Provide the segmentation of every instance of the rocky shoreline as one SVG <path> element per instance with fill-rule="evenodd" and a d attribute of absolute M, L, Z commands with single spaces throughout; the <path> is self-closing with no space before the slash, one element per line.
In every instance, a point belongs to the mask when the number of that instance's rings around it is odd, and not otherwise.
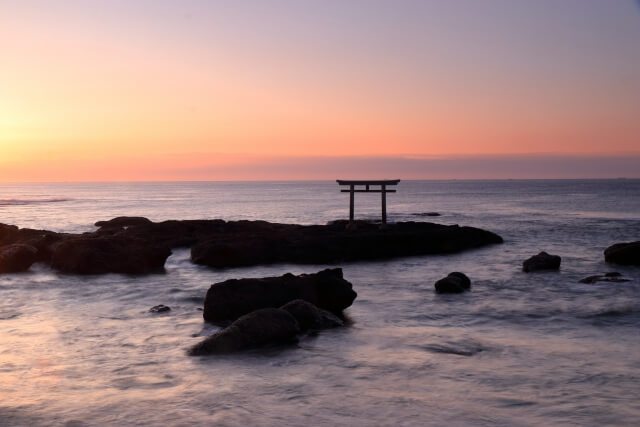
<path fill-rule="evenodd" d="M 12 225 L 0 224 L 0 273 L 27 271 L 34 262 L 41 262 L 60 272 L 70 274 L 105 274 L 109 273 L 138 274 L 160 273 L 164 271 L 164 265 L 173 248 L 190 248 L 192 263 L 217 268 L 226 268 L 281 263 L 310 264 L 332 264 L 351 261 L 387 259 L 405 256 L 452 253 L 504 242 L 497 234 L 479 228 L 421 222 L 401 222 L 384 226 L 359 221 L 347 227 L 347 221 L 335 221 L 325 225 L 305 225 L 272 223 L 264 221 L 172 220 L 155 223 L 144 217 L 119 217 L 108 221 L 98 221 L 96 231 L 77 234 L 22 228 Z"/>

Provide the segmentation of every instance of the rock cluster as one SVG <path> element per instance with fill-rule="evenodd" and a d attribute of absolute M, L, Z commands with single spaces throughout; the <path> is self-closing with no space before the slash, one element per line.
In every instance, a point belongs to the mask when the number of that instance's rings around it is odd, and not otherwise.
<path fill-rule="evenodd" d="M 314 274 L 304 274 L 296 276 L 290 273 L 277 277 L 231 280 L 214 284 L 210 288 L 205 299 L 203 316 L 206 321 L 217 323 L 232 321 L 230 325 L 191 348 L 189 354 L 200 355 L 226 353 L 252 348 L 267 344 L 292 341 L 299 332 L 331 328 L 344 325 L 339 316 L 345 308 L 351 305 L 357 295 L 348 281 L 344 279 L 340 268 L 324 270 Z"/>
<path fill-rule="evenodd" d="M 374 224 L 358 221 L 358 227 L 348 230 L 345 221 L 336 221 L 326 225 L 279 224 L 261 221 L 186 220 L 182 221 L 173 220 L 156 223 L 144 217 L 119 217 L 110 220 L 97 222 L 98 230 L 80 234 L 58 233 L 45 230 L 21 229 L 15 226 L 0 224 L 0 272 L 26 271 L 34 261 L 42 262 L 61 272 L 76 274 L 104 274 L 109 273 L 142 274 L 161 272 L 172 248 L 191 248 L 191 262 L 216 268 L 236 267 L 283 262 L 303 264 L 319 264 L 349 261 L 381 259 L 405 256 L 459 252 L 463 250 L 502 242 L 502 238 L 494 233 L 471 227 L 450 226 L 420 222 L 403 222 L 389 225 L 383 229 Z M 9 246 L 15 244 L 27 245 L 35 250 L 35 259 L 31 248 Z"/>

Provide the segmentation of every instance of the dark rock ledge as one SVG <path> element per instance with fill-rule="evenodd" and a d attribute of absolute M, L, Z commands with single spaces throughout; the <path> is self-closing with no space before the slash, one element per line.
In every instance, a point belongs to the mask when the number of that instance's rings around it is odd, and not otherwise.
<path fill-rule="evenodd" d="M 324 225 L 304 225 L 271 223 L 263 221 L 173 220 L 155 223 L 143 217 L 119 217 L 108 221 L 97 221 L 98 230 L 80 234 L 58 233 L 44 230 L 22 229 L 12 225 L 0 224 L 0 254 L 7 251 L 6 256 L 0 256 L 0 271 L 26 271 L 33 262 L 42 262 L 61 272 L 76 274 L 103 274 L 107 273 L 146 274 L 164 271 L 164 264 L 173 247 L 191 248 L 191 258 L 194 263 L 217 268 L 223 268 L 284 262 L 302 264 L 320 264 L 350 261 L 384 259 L 407 256 L 450 253 L 502 242 L 502 237 L 479 228 L 441 225 L 423 222 L 403 222 L 389 225 L 382 229 L 377 225 L 359 221 L 354 229 L 346 230 L 346 221 L 337 221 Z M 5 247 L 14 244 L 24 244 L 30 247 Z M 6 269 L 4 263 L 11 263 Z"/>

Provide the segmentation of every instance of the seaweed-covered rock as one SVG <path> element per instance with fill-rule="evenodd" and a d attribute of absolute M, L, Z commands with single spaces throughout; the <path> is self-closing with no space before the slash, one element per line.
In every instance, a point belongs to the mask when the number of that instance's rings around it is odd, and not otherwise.
<path fill-rule="evenodd" d="M 606 262 L 624 265 L 640 265 L 640 241 L 633 241 L 635 242 L 621 243 L 617 243 L 605 249 L 604 254 Z"/>
<path fill-rule="evenodd" d="M 295 317 L 301 330 L 304 331 L 311 329 L 315 329 L 315 330 L 332 328 L 341 326 L 345 323 L 341 319 L 334 314 L 326 310 L 321 309 L 312 304 L 307 301 L 301 299 L 297 299 L 289 302 L 281 307 Z"/>
<path fill-rule="evenodd" d="M 441 293 L 461 293 L 465 291 L 470 289 L 471 285 L 471 281 L 464 273 L 458 272 L 451 272 L 448 276 L 437 281 L 434 285 L 436 292 Z"/>
<path fill-rule="evenodd" d="M 34 247 L 30 245 L 18 243 L 15 243 L 0 247 L 0 273 L 7 273 L 22 272 L 28 270 L 33 263 L 37 260 L 37 254 L 38 250 Z"/>
<path fill-rule="evenodd" d="M 531 257 L 523 262 L 523 272 L 530 272 L 542 270 L 558 270 L 560 266 L 561 262 L 561 257 L 557 255 L 551 255 L 543 251 L 538 254 Z"/>
<path fill-rule="evenodd" d="M 257 347 L 269 344 L 280 343 L 294 340 L 299 330 L 298 322 L 288 311 L 277 308 L 264 308 L 252 312 L 239 318 L 230 325 L 192 347 L 188 353 L 195 356 L 228 353 Z"/>

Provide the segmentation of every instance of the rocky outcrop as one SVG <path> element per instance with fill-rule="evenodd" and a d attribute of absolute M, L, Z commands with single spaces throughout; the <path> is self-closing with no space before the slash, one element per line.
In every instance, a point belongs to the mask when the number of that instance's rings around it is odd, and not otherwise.
<path fill-rule="evenodd" d="M 225 328 L 192 347 L 188 352 L 192 356 L 229 353 L 275 343 L 293 341 L 300 330 L 297 321 L 288 311 L 278 308 L 264 308 L 252 312 L 241 317 Z"/>
<path fill-rule="evenodd" d="M 301 299 L 297 299 L 289 302 L 281 307 L 284 310 L 290 313 L 297 321 L 301 331 L 327 329 L 341 326 L 345 323 L 341 319 L 334 314 L 326 310 L 321 309 L 312 304 L 307 301 Z"/>
<path fill-rule="evenodd" d="M 0 247 L 15 243 L 29 244 L 37 249 L 36 259 L 64 272 L 85 274 L 122 273 L 139 274 L 162 271 L 158 264 L 169 249 L 181 247 L 191 248 L 191 262 L 216 268 L 224 268 L 274 263 L 329 264 L 350 261 L 384 259 L 405 256 L 450 253 L 503 242 L 499 235 L 472 227 L 449 226 L 422 222 L 405 222 L 390 224 L 383 228 L 378 225 L 365 222 L 356 222 L 357 227 L 347 228 L 347 221 L 335 221 L 326 225 L 309 225 L 281 224 L 257 221 L 194 220 L 153 222 L 143 217 L 120 217 L 107 221 L 97 221 L 98 230 L 80 234 L 55 233 L 51 231 L 23 229 L 10 225 L 0 224 Z"/>
<path fill-rule="evenodd" d="M 471 285 L 471 281 L 464 273 L 458 272 L 451 272 L 448 276 L 437 281 L 434 285 L 435 289 L 437 293 L 461 293 L 465 291 L 470 289 Z"/>
<path fill-rule="evenodd" d="M 531 257 L 523 262 L 523 272 L 530 272 L 544 270 L 558 270 L 560 266 L 561 262 L 561 257 L 557 255 L 551 255 L 543 251 L 538 254 Z"/>
<path fill-rule="evenodd" d="M 90 236 L 67 239 L 55 244 L 52 248 L 51 266 L 55 269 L 65 273 L 84 274 L 102 274 L 111 273 L 134 274 L 145 274 L 164 271 L 164 263 L 172 251 L 167 247 L 149 245 L 142 241 L 105 236 L 101 237 Z"/>
<path fill-rule="evenodd" d="M 203 314 L 205 320 L 212 323 L 228 321 L 261 308 L 272 307 L 279 307 L 293 300 L 302 299 L 328 311 L 339 313 L 352 304 L 358 294 L 352 289 L 352 284 L 343 278 L 342 268 L 324 270 L 314 274 L 302 274 L 297 276 L 290 273 L 277 277 L 233 279 L 211 285 L 206 295 Z"/>
<path fill-rule="evenodd" d="M 622 265 L 640 265 L 640 241 L 633 241 L 635 242 L 621 243 L 617 243 L 605 249 L 604 254 L 606 262 Z"/>
<path fill-rule="evenodd" d="M 378 225 L 360 221 L 355 222 L 356 227 L 347 228 L 347 221 L 335 221 L 323 226 L 308 226 L 241 221 L 236 224 L 226 223 L 234 232 L 218 234 L 207 239 L 202 239 L 191 248 L 191 258 L 194 263 L 219 268 L 286 262 L 302 264 L 319 264 L 349 261 L 384 259 L 404 256 L 451 253 L 495 243 L 502 243 L 502 238 L 494 233 L 475 228 L 443 225 L 421 222 L 406 222 L 390 224 L 383 228 Z"/>
<path fill-rule="evenodd" d="M 151 307 L 149 310 L 149 312 L 154 313 L 160 313 L 167 312 L 171 311 L 171 308 L 168 306 L 162 304 Z"/>
<path fill-rule="evenodd" d="M 33 263 L 37 260 L 37 249 L 30 245 L 19 243 L 15 243 L 0 247 L 0 273 L 9 273 L 22 272 L 28 270 Z"/>

